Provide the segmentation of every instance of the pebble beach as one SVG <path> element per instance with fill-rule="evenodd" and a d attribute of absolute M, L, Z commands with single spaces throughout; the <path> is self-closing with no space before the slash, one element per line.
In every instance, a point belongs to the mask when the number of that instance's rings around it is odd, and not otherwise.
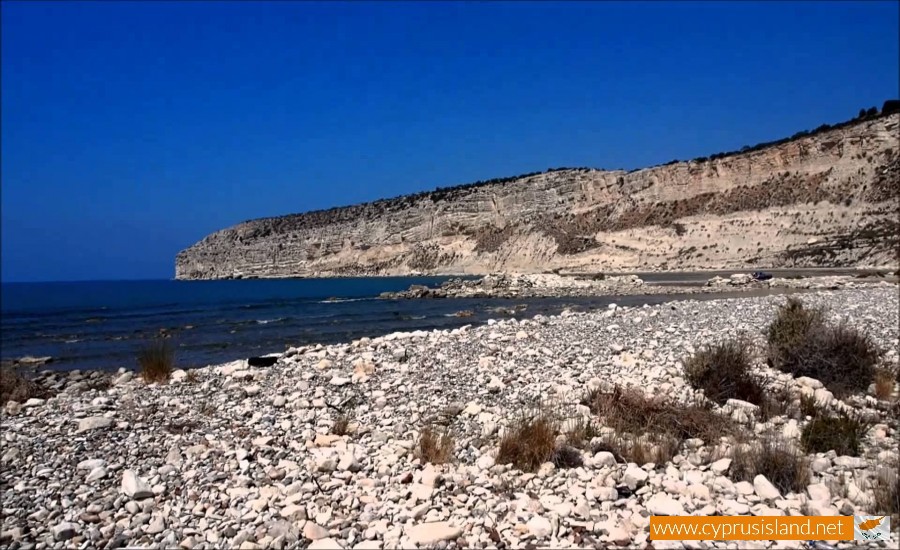
<path fill-rule="evenodd" d="M 839 456 L 833 452 L 809 455 L 811 477 L 807 490 L 784 493 L 765 480 L 736 481 L 730 477 L 732 440 L 688 440 L 671 461 L 661 464 L 621 463 L 610 452 L 580 449 L 582 466 L 565 468 L 546 462 L 535 472 L 523 472 L 496 461 L 498 442 L 519 415 L 548 403 L 567 420 L 591 419 L 591 412 L 580 401 L 587 391 L 629 386 L 682 402 L 703 397 L 685 381 L 681 360 L 704 346 L 744 335 L 761 349 L 766 328 L 784 295 L 720 300 L 688 300 L 641 307 L 617 307 L 521 320 L 505 319 L 451 330 L 398 333 L 334 345 L 309 345 L 286 350 L 272 367 L 252 368 L 244 360 L 174 373 L 167 384 L 147 384 L 133 373 L 46 372 L 39 382 L 59 392 L 49 398 L 7 403 L 2 416 L 0 492 L 3 501 L 0 545 L 12 549 L 111 548 L 342 548 L 346 549 L 441 548 L 647 548 L 650 515 L 843 515 L 875 513 L 868 485 L 884 469 L 898 470 L 898 417 L 870 391 L 839 400 L 814 379 L 798 379 L 768 367 L 758 353 L 753 368 L 769 389 L 810 396 L 836 411 L 849 410 L 872 419 L 859 456 Z M 860 329 L 884 351 L 883 364 L 898 367 L 898 292 L 895 284 L 804 293 L 804 303 L 825 308 L 830 319 Z M 805 420 L 777 416 L 761 420 L 747 403 L 713 407 L 741 424 L 751 437 L 773 433 L 797 445 Z M 423 428 L 432 426 L 453 437 L 453 452 L 448 464 L 423 463 L 414 451 Z M 652 548 L 804 548 L 804 541 L 694 542 L 654 541 Z M 857 547 L 858 542 L 831 542 L 837 548 Z"/>

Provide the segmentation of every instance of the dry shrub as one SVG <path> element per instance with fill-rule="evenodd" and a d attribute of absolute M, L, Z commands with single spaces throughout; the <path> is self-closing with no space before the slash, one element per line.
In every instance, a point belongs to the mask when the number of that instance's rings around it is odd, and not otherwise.
<path fill-rule="evenodd" d="M 587 447 L 591 440 L 602 435 L 598 425 L 590 419 L 580 418 L 572 423 L 570 428 L 566 433 L 567 442 L 574 447 L 583 449 Z"/>
<path fill-rule="evenodd" d="M 813 394 L 802 394 L 799 401 L 800 411 L 804 416 L 816 416 L 819 411 L 818 404 Z"/>
<path fill-rule="evenodd" d="M 733 479 L 740 481 L 752 481 L 756 475 L 763 475 L 784 494 L 791 492 L 802 492 L 809 484 L 810 476 L 807 458 L 782 439 L 764 438 L 758 444 L 746 446 L 736 446 L 733 451 L 730 471 Z"/>
<path fill-rule="evenodd" d="M 600 442 L 592 447 L 593 454 L 603 451 L 612 453 L 618 462 L 623 463 L 633 462 L 641 466 L 649 463 L 660 464 L 671 461 L 678 453 L 680 442 L 670 436 L 646 436 L 636 439 L 629 439 L 615 435 L 607 435 Z"/>
<path fill-rule="evenodd" d="M 443 464 L 451 461 L 453 454 L 455 443 L 454 439 L 447 432 L 441 433 L 435 431 L 432 427 L 428 426 L 421 431 L 415 450 L 414 456 L 419 459 L 422 463 Z"/>
<path fill-rule="evenodd" d="M 843 412 L 837 415 L 829 415 L 820 409 L 809 423 L 805 425 L 801 433 L 801 444 L 808 453 L 822 453 L 833 450 L 840 456 L 859 456 L 862 440 L 871 425 L 867 422 Z"/>
<path fill-rule="evenodd" d="M 502 464 L 512 464 L 515 468 L 527 472 L 534 472 L 545 462 L 551 461 L 556 450 L 556 436 L 559 430 L 558 424 L 545 413 L 539 413 L 535 416 L 524 416 L 516 420 L 501 440 L 496 462 Z"/>
<path fill-rule="evenodd" d="M 715 440 L 734 431 L 733 422 L 728 418 L 714 412 L 707 404 L 699 403 L 683 404 L 669 401 L 661 397 L 648 397 L 639 390 L 616 386 L 612 392 L 593 391 L 588 393 L 582 401 L 591 411 L 604 419 L 604 423 L 619 433 L 628 433 L 637 436 L 648 434 L 656 436 L 671 436 L 680 442 L 689 438 L 700 438 L 707 442 Z"/>
<path fill-rule="evenodd" d="M 46 398 L 50 396 L 50 392 L 33 381 L 22 376 L 16 369 L 6 366 L 0 366 L 0 406 L 5 405 L 9 401 L 15 401 L 22 404 L 31 398 Z"/>
<path fill-rule="evenodd" d="M 875 502 L 875 507 L 872 513 L 883 514 L 890 514 L 895 521 L 900 521 L 900 477 L 896 470 L 886 468 L 881 470 L 874 480 L 871 487 Z"/>
<path fill-rule="evenodd" d="M 886 368 L 876 369 L 874 383 L 875 381 L 875 394 L 878 399 L 884 400 L 888 400 L 891 396 L 893 392 L 895 374 Z"/>
<path fill-rule="evenodd" d="M 341 413 L 335 420 L 332 426 L 331 431 L 332 434 L 340 436 L 348 435 L 349 431 L 350 419 L 347 415 Z"/>
<path fill-rule="evenodd" d="M 138 362 L 140 370 L 140 374 L 146 382 L 150 383 L 157 382 L 164 382 L 168 380 L 172 372 L 174 363 L 174 353 L 167 339 L 159 338 L 145 345 L 138 353 Z"/>
<path fill-rule="evenodd" d="M 563 445 L 555 449 L 552 454 L 550 460 L 556 468 L 571 468 L 578 467 L 583 465 L 583 457 L 581 451 L 578 449 L 567 445 Z"/>
<path fill-rule="evenodd" d="M 839 397 L 866 390 L 875 373 L 875 367 L 881 352 L 868 336 L 845 324 L 834 326 L 827 324 L 822 309 L 806 309 L 798 299 L 790 298 L 786 305 L 780 307 L 775 319 L 767 329 L 768 346 L 767 357 L 770 366 L 791 374 L 796 377 L 805 376 L 818 379 Z"/>
<path fill-rule="evenodd" d="M 724 405 L 728 399 L 737 399 L 760 405 L 764 404 L 764 394 L 761 385 L 753 376 L 750 371 L 752 363 L 749 342 L 743 339 L 732 340 L 702 349 L 684 361 L 684 370 L 687 380 L 694 388 L 703 390 L 706 397 L 720 405 Z"/>
<path fill-rule="evenodd" d="M 192 370 L 188 370 L 185 377 L 183 382 L 190 384 L 196 384 L 200 382 L 200 378 L 196 371 Z"/>

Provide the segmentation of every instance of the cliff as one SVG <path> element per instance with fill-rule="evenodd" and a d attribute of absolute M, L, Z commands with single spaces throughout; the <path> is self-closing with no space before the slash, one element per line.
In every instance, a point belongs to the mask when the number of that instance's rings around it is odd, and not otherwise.
<path fill-rule="evenodd" d="M 850 122 L 741 152 L 627 172 L 586 169 L 562 169 L 327 210 L 248 221 L 211 234 L 176 256 L 177 279 L 211 279 L 241 277 L 313 277 L 326 276 L 521 272 L 674 269 L 706 269 L 744 267 L 896 266 L 900 241 L 898 206 L 900 174 L 899 113 Z"/>

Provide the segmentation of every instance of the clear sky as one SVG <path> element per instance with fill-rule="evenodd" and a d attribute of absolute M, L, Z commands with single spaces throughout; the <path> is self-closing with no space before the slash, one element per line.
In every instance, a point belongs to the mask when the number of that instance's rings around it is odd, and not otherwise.
<path fill-rule="evenodd" d="M 330 207 L 478 180 L 566 166 L 628 169 L 731 150 L 851 118 L 863 107 L 878 106 L 898 94 L 898 2 L 648 2 L 320 3 L 306 2 L 2 2 L 2 280 L 172 278 L 175 253 L 213 231 L 250 219 Z"/>

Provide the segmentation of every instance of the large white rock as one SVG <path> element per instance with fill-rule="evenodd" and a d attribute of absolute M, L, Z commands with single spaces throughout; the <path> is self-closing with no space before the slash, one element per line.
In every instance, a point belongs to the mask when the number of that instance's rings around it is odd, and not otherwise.
<path fill-rule="evenodd" d="M 616 464 L 616 460 L 613 454 L 607 451 L 602 451 L 595 454 L 593 458 L 595 467 L 603 467 L 607 466 L 614 467 Z"/>
<path fill-rule="evenodd" d="M 407 528 L 406 533 L 412 543 L 419 545 L 432 545 L 438 542 L 457 538 L 463 530 L 459 527 L 455 527 L 448 522 L 429 522 L 420 524 Z"/>
<path fill-rule="evenodd" d="M 88 459 L 80 462 L 76 465 L 77 470 L 85 470 L 90 471 L 95 469 L 106 465 L 106 461 L 102 459 Z"/>
<path fill-rule="evenodd" d="M 532 535 L 537 538 L 544 538 L 550 535 L 552 531 L 552 526 L 549 520 L 541 516 L 534 516 L 525 524 L 531 534 Z"/>
<path fill-rule="evenodd" d="M 710 470 L 717 474 L 723 474 L 729 469 L 732 462 L 732 458 L 723 458 L 714 462 L 710 466 Z"/>
<path fill-rule="evenodd" d="M 113 420 L 110 418 L 99 416 L 89 417 L 79 420 L 77 432 L 81 433 L 92 430 L 106 428 L 113 424 Z"/>
<path fill-rule="evenodd" d="M 652 515 L 671 516 L 678 516 L 685 515 L 685 511 L 681 503 L 664 493 L 655 493 L 646 503 L 646 508 L 650 511 Z"/>
<path fill-rule="evenodd" d="M 623 476 L 623 481 L 631 490 L 635 490 L 639 486 L 643 484 L 648 478 L 647 472 L 637 466 L 629 465 Z"/>
<path fill-rule="evenodd" d="M 154 495 L 149 485 L 139 477 L 131 470 L 124 470 L 122 480 L 121 489 L 124 494 L 135 500 L 153 497 Z"/>
<path fill-rule="evenodd" d="M 809 515 L 816 516 L 835 516 L 839 515 L 838 509 L 832 506 L 827 501 L 811 500 L 807 504 L 807 508 Z"/>
<path fill-rule="evenodd" d="M 780 491 L 764 476 L 760 474 L 755 477 L 753 481 L 754 490 L 758 496 L 764 499 L 772 500 L 781 497 Z"/>
<path fill-rule="evenodd" d="M 315 541 L 327 538 L 329 535 L 328 530 L 321 526 L 311 521 L 305 523 L 303 530 L 303 534 L 305 538 Z"/>
<path fill-rule="evenodd" d="M 828 486 L 821 483 L 812 484 L 807 487 L 807 492 L 811 500 L 816 501 L 830 502 L 831 498 L 831 492 Z"/>

